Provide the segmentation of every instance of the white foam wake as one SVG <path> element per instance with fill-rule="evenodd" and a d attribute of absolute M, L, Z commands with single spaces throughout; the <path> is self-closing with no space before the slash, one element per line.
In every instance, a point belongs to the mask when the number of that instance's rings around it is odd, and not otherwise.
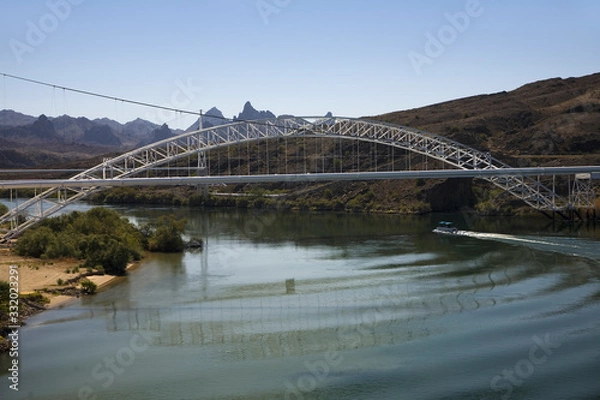
<path fill-rule="evenodd" d="M 456 233 L 459 235 L 484 240 L 490 240 L 517 245 L 523 245 L 537 250 L 555 252 L 568 255 L 589 258 L 595 260 L 600 260 L 600 243 L 594 240 L 578 238 L 557 236 L 553 237 L 519 236 L 507 234 L 477 232 L 471 231 L 460 231 Z"/>

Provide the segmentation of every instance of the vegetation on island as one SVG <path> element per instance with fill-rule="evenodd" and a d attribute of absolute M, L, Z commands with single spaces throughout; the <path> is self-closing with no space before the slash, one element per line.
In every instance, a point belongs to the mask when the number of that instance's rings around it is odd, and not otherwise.
<path fill-rule="evenodd" d="M 115 211 L 104 208 L 95 208 L 83 213 L 77 211 L 44 220 L 37 227 L 27 230 L 15 245 L 14 250 L 18 255 L 46 259 L 52 259 L 68 257 L 82 260 L 82 266 L 92 268 L 101 267 L 105 273 L 113 275 L 124 275 L 127 264 L 131 261 L 140 259 L 144 248 L 144 237 L 136 227 Z"/>
<path fill-rule="evenodd" d="M 160 252 L 176 252 L 184 250 L 184 243 L 181 235 L 185 226 L 185 220 L 178 220 L 174 217 L 168 216 L 139 228 L 117 212 L 106 208 L 98 207 L 85 212 L 73 212 L 44 220 L 37 227 L 27 230 L 15 245 L 14 250 L 18 255 L 44 259 L 75 258 L 82 260 L 82 267 L 96 269 L 110 275 L 124 275 L 128 262 L 140 260 L 145 250 Z"/>
<path fill-rule="evenodd" d="M 152 252 L 161 252 L 170 253 L 183 251 L 186 245 L 182 237 L 186 223 L 186 219 L 178 219 L 171 215 L 160 216 L 157 220 L 148 223 L 140 230 L 144 236 L 147 249 Z"/>

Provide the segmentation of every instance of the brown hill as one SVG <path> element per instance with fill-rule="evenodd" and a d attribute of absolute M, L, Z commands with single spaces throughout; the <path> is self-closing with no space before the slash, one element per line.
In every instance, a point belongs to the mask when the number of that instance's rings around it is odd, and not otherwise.
<path fill-rule="evenodd" d="M 498 158 L 521 165 L 527 165 L 534 159 L 536 164 L 554 163 L 568 155 L 571 163 L 600 163 L 600 73 L 579 78 L 556 78 L 528 84 L 513 91 L 472 97 L 451 101 L 411 110 L 395 112 L 369 118 L 386 122 L 414 127 L 438 134 L 479 149 L 489 151 Z"/>

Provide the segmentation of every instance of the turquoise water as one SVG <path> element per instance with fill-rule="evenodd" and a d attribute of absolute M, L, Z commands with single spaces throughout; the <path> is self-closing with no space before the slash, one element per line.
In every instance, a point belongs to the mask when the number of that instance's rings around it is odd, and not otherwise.
<path fill-rule="evenodd" d="M 198 210 L 153 208 L 117 208 L 136 223 L 173 211 L 189 219 L 187 235 L 206 238 L 205 251 L 151 256 L 129 276 L 106 291 L 33 317 L 20 332 L 20 392 L 10 391 L 7 381 L 8 356 L 0 358 L 3 373 L 0 398 L 14 399 L 400 399 L 596 399 L 600 394 L 600 236 L 593 226 L 548 225 L 546 219 L 471 219 L 461 215 L 415 217 L 257 212 L 202 212 Z M 458 238 L 430 233 L 440 219 L 450 219 L 470 234 Z"/>

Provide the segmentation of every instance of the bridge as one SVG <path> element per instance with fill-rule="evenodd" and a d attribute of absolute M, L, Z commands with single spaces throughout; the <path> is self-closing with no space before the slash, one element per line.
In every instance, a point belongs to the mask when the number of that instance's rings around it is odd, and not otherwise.
<path fill-rule="evenodd" d="M 203 185 L 227 183 L 285 182 L 388 179 L 444 178 L 468 177 L 485 179 L 546 215 L 557 214 L 567 217 L 577 210 L 590 210 L 594 208 L 594 194 L 593 179 L 600 177 L 600 166 L 552 168 L 512 168 L 489 154 L 437 135 L 408 127 L 360 119 L 333 117 L 282 117 L 274 119 L 251 121 L 238 121 L 186 133 L 141 147 L 107 160 L 68 179 L 58 180 L 48 179 L 0 181 L 0 188 L 10 189 L 27 188 L 41 188 L 40 193 L 13 208 L 0 217 L 0 226 L 8 226 L 1 232 L 0 241 L 6 241 L 18 236 L 25 230 L 67 206 L 105 187 L 145 185 Z M 306 139 L 329 140 L 329 155 L 307 156 Z M 390 152 L 385 158 L 388 170 L 381 170 L 376 149 L 383 146 Z M 557 193 L 557 177 L 568 177 L 567 195 Z M 351 140 L 354 154 L 345 154 L 336 141 Z M 404 168 L 397 171 L 396 151 L 405 151 Z M 352 170 L 343 172 L 343 157 L 355 157 Z M 289 155 L 288 140 L 305 140 L 296 146 L 296 155 Z M 412 169 L 411 158 L 413 154 L 420 155 L 422 160 L 418 170 Z M 371 154 L 359 154 L 360 143 L 371 143 Z M 247 171 L 242 174 L 241 149 L 245 147 Z M 261 169 L 251 170 L 249 158 L 254 158 Z M 429 170 L 428 160 L 442 167 Z M 361 171 L 361 161 L 371 167 L 369 171 Z M 551 184 L 543 183 L 541 177 L 551 177 Z M 275 140 L 279 141 L 269 151 L 269 144 Z M 320 150 L 326 150 L 323 140 Z M 237 158 L 234 152 L 232 147 L 237 147 Z M 265 157 L 258 160 L 260 152 Z M 359 150 L 354 151 L 355 142 Z"/>

